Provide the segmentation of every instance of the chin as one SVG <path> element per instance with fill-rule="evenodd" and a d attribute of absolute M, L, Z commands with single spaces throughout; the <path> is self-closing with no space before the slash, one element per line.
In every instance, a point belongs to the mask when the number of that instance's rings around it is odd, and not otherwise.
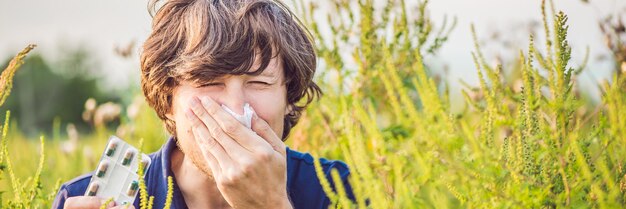
<path fill-rule="evenodd" d="M 192 163 L 194 164 L 196 168 L 197 168 L 208 177 L 212 178 L 213 176 L 212 171 L 204 160 L 202 156 L 196 156 L 192 155 L 190 158 Z M 198 158 L 199 157 L 201 158 Z"/>
<path fill-rule="evenodd" d="M 177 145 L 184 156 L 186 160 L 191 160 L 192 164 L 203 173 L 207 176 L 212 178 L 213 175 L 211 170 L 203 156 L 199 147 L 196 143 L 197 142 L 193 141 L 193 136 L 189 136 L 189 137 L 181 139 L 182 138 L 177 138 Z"/>

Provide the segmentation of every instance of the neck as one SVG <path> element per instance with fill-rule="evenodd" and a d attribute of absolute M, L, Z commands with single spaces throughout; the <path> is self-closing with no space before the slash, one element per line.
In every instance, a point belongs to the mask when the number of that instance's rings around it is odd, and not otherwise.
<path fill-rule="evenodd" d="M 173 149 L 171 156 L 171 168 L 176 178 L 176 182 L 185 200 L 186 205 L 190 208 L 228 208 L 230 207 L 221 194 L 214 180 L 195 166 L 195 164 L 178 149 Z"/>

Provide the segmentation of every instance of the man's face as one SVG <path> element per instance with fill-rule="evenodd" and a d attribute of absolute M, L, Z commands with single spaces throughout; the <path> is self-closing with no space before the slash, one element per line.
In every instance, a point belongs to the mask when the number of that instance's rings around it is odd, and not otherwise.
<path fill-rule="evenodd" d="M 284 71 L 278 59 L 273 57 L 266 69 L 259 75 L 255 76 L 249 75 L 227 75 L 217 78 L 209 83 L 192 83 L 189 81 L 183 81 L 174 89 L 171 112 L 166 116 L 176 122 L 176 133 L 179 143 L 180 148 L 187 158 L 188 156 L 196 166 L 207 174 L 211 175 L 210 169 L 194 139 L 191 129 L 191 124 L 185 116 L 185 111 L 190 108 L 189 101 L 195 96 L 197 97 L 208 96 L 219 104 L 225 105 L 237 114 L 242 115 L 244 104 L 248 102 L 258 116 L 268 123 L 277 136 L 282 136 L 284 125 L 284 117 L 288 113 L 287 102 L 287 90 L 284 84 Z M 257 69 L 260 63 L 256 62 L 252 67 L 250 71 Z"/>

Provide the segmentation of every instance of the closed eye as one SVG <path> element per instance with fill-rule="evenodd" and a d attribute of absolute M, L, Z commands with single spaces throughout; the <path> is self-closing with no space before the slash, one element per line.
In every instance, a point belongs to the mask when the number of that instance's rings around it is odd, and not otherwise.
<path fill-rule="evenodd" d="M 203 87 L 218 86 L 223 85 L 223 83 L 215 82 L 217 83 L 208 83 L 200 85 L 199 87 Z"/>
<path fill-rule="evenodd" d="M 267 85 L 268 86 L 272 84 L 266 82 L 260 81 L 251 81 L 248 83 L 254 84 Z"/>

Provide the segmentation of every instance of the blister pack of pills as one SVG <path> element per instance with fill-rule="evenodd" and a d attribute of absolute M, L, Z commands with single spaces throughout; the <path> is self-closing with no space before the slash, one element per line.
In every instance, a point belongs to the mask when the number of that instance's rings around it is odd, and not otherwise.
<path fill-rule="evenodd" d="M 86 196 L 94 196 L 106 199 L 112 198 L 118 205 L 127 203 L 132 204 L 139 192 L 139 177 L 138 173 L 139 163 L 143 164 L 144 171 L 146 171 L 150 165 L 151 161 L 148 155 L 142 154 L 141 158 L 138 158 L 139 150 L 116 136 L 111 136 L 109 140 L 94 174 L 88 187 L 85 193 Z"/>

